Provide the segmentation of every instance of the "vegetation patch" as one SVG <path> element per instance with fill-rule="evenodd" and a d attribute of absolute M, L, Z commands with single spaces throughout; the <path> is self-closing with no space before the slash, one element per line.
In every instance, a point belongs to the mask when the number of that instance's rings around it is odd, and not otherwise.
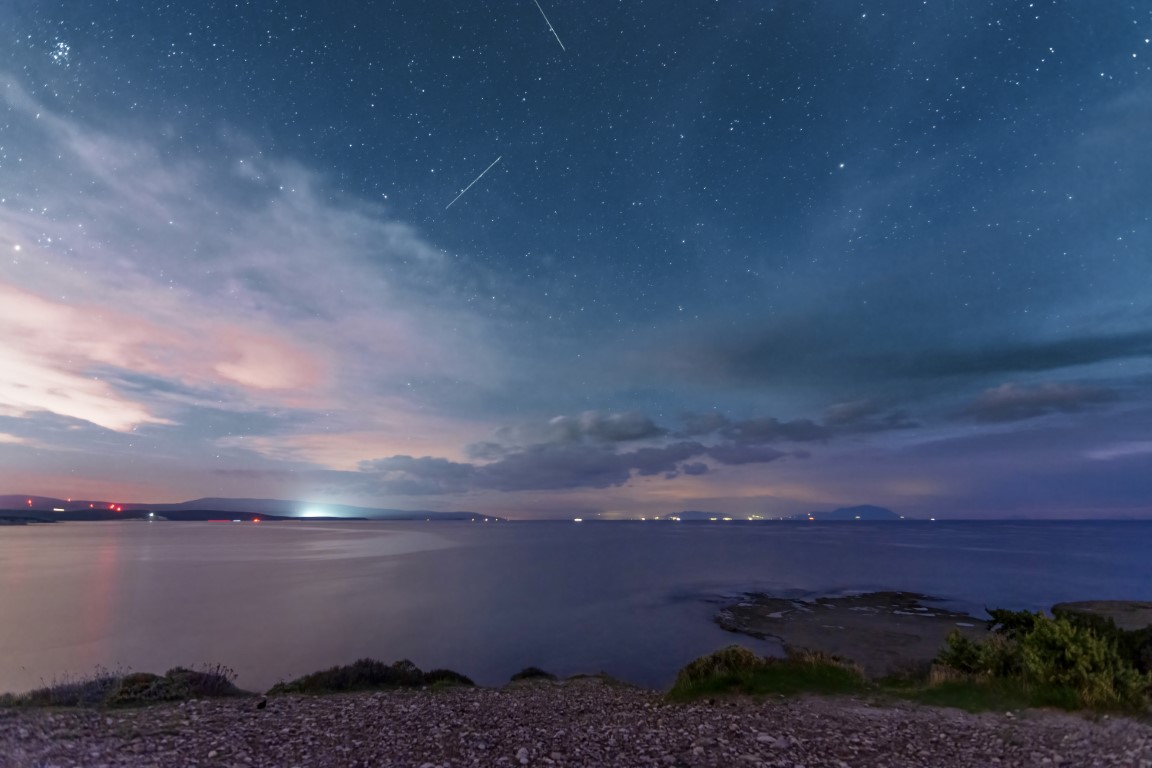
<path fill-rule="evenodd" d="M 47 686 L 22 694 L 6 694 L 0 697 L 0 706 L 15 707 L 77 707 L 136 706 L 161 702 L 211 697 L 251 695 L 234 686 L 235 672 L 221 665 L 207 665 L 200 669 L 175 667 L 162 676 L 149 673 L 113 672 L 100 668 L 88 676 L 62 678 Z"/>
<path fill-rule="evenodd" d="M 1111 620 L 1102 617 L 1077 613 L 1061 613 L 1052 618 L 1039 613 L 990 610 L 990 628 L 996 633 L 986 642 L 975 642 L 953 632 L 938 657 L 937 662 L 953 673 L 952 687 L 961 686 L 991 690 L 1011 690 L 1033 704 L 1075 709 L 1146 711 L 1152 694 L 1152 674 L 1149 670 L 1150 630 L 1129 631 L 1117 628 Z"/>
<path fill-rule="evenodd" d="M 465 676 L 451 670 L 440 669 L 424 672 L 409 660 L 402 660 L 389 664 L 365 657 L 349 665 L 334 667 L 275 685 L 268 693 L 272 695 L 294 693 L 315 694 L 400 688 L 445 687 L 458 685 L 472 686 L 473 682 Z"/>
<path fill-rule="evenodd" d="M 681 669 L 668 695 L 672 700 L 689 700 L 710 696 L 731 694 L 754 695 L 792 695 L 800 693 L 835 694 L 858 693 L 869 687 L 860 667 L 831 655 L 798 649 L 789 649 L 786 658 L 762 657 L 742 646 L 732 645 L 696 660 Z"/>
<path fill-rule="evenodd" d="M 530 680 L 542 680 L 553 681 L 557 680 L 557 676 L 551 673 L 537 667 L 529 666 L 511 676 L 510 680 L 514 682 Z"/>

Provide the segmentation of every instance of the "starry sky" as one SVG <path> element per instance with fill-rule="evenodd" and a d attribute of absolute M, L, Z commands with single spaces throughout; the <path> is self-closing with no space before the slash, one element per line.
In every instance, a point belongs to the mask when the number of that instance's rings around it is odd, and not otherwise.
<path fill-rule="evenodd" d="M 112 0 L 0 0 L 0 492 L 159 502 L 210 496 L 289 498 L 384 507 L 481 511 L 515 518 L 667 514 L 686 509 L 770 517 L 857 503 L 882 504 L 914 517 L 1152 517 L 1152 6 L 1144 2 L 572 0 L 144 3 Z"/>

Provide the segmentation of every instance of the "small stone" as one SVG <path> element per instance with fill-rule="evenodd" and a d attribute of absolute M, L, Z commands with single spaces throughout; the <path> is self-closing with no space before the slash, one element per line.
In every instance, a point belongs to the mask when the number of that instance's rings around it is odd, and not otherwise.
<path fill-rule="evenodd" d="M 773 744 L 778 740 L 771 735 L 763 732 L 756 735 L 755 740 L 760 743 L 769 744 Z"/>
<path fill-rule="evenodd" d="M 208 754 L 209 759 L 217 757 L 219 751 L 215 750 L 211 750 Z"/>

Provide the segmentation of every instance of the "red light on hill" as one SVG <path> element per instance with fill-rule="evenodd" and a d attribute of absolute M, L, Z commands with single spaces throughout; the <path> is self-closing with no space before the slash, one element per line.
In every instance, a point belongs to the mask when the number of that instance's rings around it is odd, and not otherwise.
<path fill-rule="evenodd" d="M 252 522 L 257 523 L 261 522 L 260 518 L 254 518 Z"/>
<path fill-rule="evenodd" d="M 27 503 L 30 507 L 31 506 L 33 502 L 31 501 L 33 500 L 29 499 L 28 498 Z"/>

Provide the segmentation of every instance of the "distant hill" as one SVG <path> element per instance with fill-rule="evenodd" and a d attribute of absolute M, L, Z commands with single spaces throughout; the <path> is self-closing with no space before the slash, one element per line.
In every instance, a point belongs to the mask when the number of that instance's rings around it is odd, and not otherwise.
<path fill-rule="evenodd" d="M 338 504 L 322 504 L 289 500 L 261 499 L 204 498 L 178 503 L 122 503 L 104 500 L 65 500 L 48 497 L 21 495 L 0 495 L 0 510 L 12 510 L 0 514 L 63 521 L 130 519 L 145 517 L 149 511 L 168 520 L 252 519 L 256 517 L 268 520 L 284 519 L 339 520 L 431 520 L 435 521 L 502 520 L 493 516 L 464 511 L 443 512 L 424 510 L 404 510 L 384 508 L 369 508 Z"/>
<path fill-rule="evenodd" d="M 793 520 L 838 521 L 854 520 L 871 521 L 881 521 L 900 520 L 905 518 L 887 508 L 871 505 L 857 505 L 859 506 L 846 507 L 828 511 L 804 513 L 791 516 L 787 519 Z"/>

